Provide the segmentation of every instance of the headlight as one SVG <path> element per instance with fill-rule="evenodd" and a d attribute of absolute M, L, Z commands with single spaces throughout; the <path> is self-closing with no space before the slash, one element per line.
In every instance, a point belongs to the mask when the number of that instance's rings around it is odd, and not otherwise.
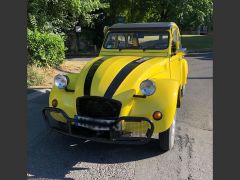
<path fill-rule="evenodd" d="M 62 89 L 66 87 L 68 83 L 68 80 L 66 76 L 62 75 L 58 74 L 60 75 L 55 76 L 54 81 L 55 86 L 56 86 L 60 89 Z"/>
<path fill-rule="evenodd" d="M 144 80 L 140 85 L 140 89 L 143 94 L 147 96 L 149 96 L 153 94 L 155 92 L 156 88 L 155 83 L 153 81 L 149 80 Z"/>

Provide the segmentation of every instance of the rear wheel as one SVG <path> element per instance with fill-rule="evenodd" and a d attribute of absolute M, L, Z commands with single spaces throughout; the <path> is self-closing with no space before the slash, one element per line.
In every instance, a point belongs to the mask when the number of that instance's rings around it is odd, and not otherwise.
<path fill-rule="evenodd" d="M 166 151 L 172 149 L 173 145 L 174 147 L 175 132 L 176 116 L 176 115 L 175 113 L 174 119 L 172 123 L 172 124 L 169 129 L 161 133 L 159 133 L 159 139 L 160 147 L 161 149 Z"/>
<path fill-rule="evenodd" d="M 178 94 L 177 107 L 178 108 L 180 108 L 181 107 L 182 99 L 185 93 L 185 85 L 183 85 L 179 91 Z"/>

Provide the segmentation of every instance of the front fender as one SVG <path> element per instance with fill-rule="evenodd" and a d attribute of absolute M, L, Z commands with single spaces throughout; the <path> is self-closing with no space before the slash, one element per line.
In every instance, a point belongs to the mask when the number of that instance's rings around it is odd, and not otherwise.
<path fill-rule="evenodd" d="M 182 84 L 185 85 L 187 84 L 188 70 L 188 64 L 186 59 L 182 59 Z"/>
<path fill-rule="evenodd" d="M 57 108 L 63 109 L 68 116 L 72 118 L 73 118 L 76 113 L 76 106 L 75 93 L 73 92 L 67 92 L 67 91 L 63 89 L 59 89 L 55 86 L 54 85 L 50 93 L 49 100 L 49 107 L 52 107 L 52 100 L 57 98 L 58 104 Z"/>
<path fill-rule="evenodd" d="M 145 98 L 135 98 L 134 101 L 133 105 L 129 114 L 131 116 L 140 116 L 147 117 L 154 122 L 154 133 L 157 133 L 162 132 L 168 129 L 171 125 L 173 121 L 176 111 L 177 102 L 179 87 L 179 82 L 174 80 L 168 79 L 153 79 L 155 82 L 156 86 L 156 90 L 154 94 Z M 163 116 L 161 120 L 154 120 L 152 116 L 155 111 L 159 111 L 162 112 Z"/>
<path fill-rule="evenodd" d="M 76 113 L 76 107 L 75 109 L 76 104 L 75 95 L 75 89 L 77 80 L 79 76 L 79 73 L 70 73 L 66 75 L 68 78 L 69 82 L 66 88 L 67 89 L 59 89 L 55 86 L 54 85 L 52 89 L 49 98 L 49 107 L 52 107 L 52 101 L 53 99 L 57 99 L 58 103 L 58 108 L 62 109 L 67 113 L 69 117 L 73 117 Z M 56 118 L 59 119 L 61 118 Z"/>

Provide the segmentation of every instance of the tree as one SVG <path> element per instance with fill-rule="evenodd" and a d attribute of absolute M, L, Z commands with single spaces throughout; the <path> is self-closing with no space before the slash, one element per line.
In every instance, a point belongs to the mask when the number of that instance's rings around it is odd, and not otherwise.
<path fill-rule="evenodd" d="M 102 2 L 110 4 L 110 8 L 104 10 L 107 20 L 110 19 L 110 22 L 115 23 L 117 22 L 117 16 L 124 16 L 127 23 L 128 22 L 142 22 L 165 21 L 172 21 L 177 23 L 181 28 L 188 29 L 193 30 L 191 29 L 196 29 L 198 25 L 205 24 L 212 24 L 213 4 L 213 0 L 203 0 L 199 1 L 195 0 L 102 0 Z"/>
<path fill-rule="evenodd" d="M 83 25 L 87 25 L 91 23 L 93 19 L 97 17 L 97 14 L 92 13 L 99 9 L 108 7 L 108 4 L 102 3 L 98 0 L 28 0 L 28 6 L 27 10 L 28 14 L 28 28 L 32 30 L 37 29 L 40 31 L 62 32 L 66 32 L 71 29 L 79 22 Z"/>
<path fill-rule="evenodd" d="M 203 25 L 212 24 L 213 6 L 213 1 L 211 0 L 203 0 L 199 1 L 193 0 L 183 0 L 183 2 L 182 6 L 179 6 L 179 9 L 176 17 L 180 25 L 181 23 L 182 27 L 182 28 L 187 29 L 191 29 L 189 30 L 196 29 L 199 25 Z"/>

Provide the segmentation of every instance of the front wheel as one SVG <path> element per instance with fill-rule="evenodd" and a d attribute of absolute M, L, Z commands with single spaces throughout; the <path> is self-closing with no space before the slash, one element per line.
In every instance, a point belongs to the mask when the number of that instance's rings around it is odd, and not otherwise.
<path fill-rule="evenodd" d="M 169 129 L 161 133 L 159 133 L 159 138 L 160 148 L 165 151 L 167 151 L 173 148 L 174 144 L 175 134 L 175 130 L 176 118 L 176 114 L 174 118 L 174 119 L 172 123 L 172 124 Z"/>

